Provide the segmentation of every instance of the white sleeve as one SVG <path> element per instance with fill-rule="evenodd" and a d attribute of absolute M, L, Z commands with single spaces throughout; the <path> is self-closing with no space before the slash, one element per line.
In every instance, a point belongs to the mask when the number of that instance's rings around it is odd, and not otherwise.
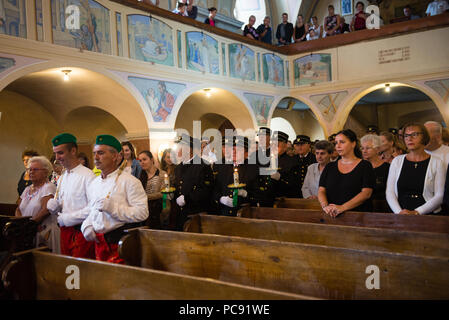
<path fill-rule="evenodd" d="M 41 197 L 45 197 L 50 195 L 54 195 L 56 191 L 56 186 L 52 183 L 46 183 L 43 188 L 43 189 L 41 193 Z"/>
<path fill-rule="evenodd" d="M 139 222 L 143 221 L 147 219 L 149 215 L 148 206 L 148 201 L 147 196 L 140 181 L 133 177 L 134 179 L 126 181 L 125 185 L 127 197 L 127 203 L 116 201 L 111 197 L 112 207 L 111 212 L 106 212 L 114 218 L 122 222 L 128 223 Z"/>
<path fill-rule="evenodd" d="M 446 174 L 446 170 L 444 167 L 443 162 L 439 159 L 435 157 L 435 169 L 433 178 L 434 182 L 434 196 L 423 205 L 415 209 L 420 214 L 426 214 L 431 213 L 438 209 L 441 205 L 443 201 L 444 194 L 444 190 Z"/>
<path fill-rule="evenodd" d="M 399 158 L 394 158 L 390 166 L 387 182 L 386 191 L 386 198 L 389 205 L 392 211 L 396 214 L 398 214 L 402 209 L 398 201 L 397 197 L 395 193 L 395 186 L 397 178 L 398 172 Z"/>
<path fill-rule="evenodd" d="M 302 188 L 301 187 L 303 198 L 307 198 L 311 196 L 312 196 L 309 185 L 312 183 L 313 183 L 312 165 L 311 164 L 308 168 L 305 179 L 304 180 Z"/>

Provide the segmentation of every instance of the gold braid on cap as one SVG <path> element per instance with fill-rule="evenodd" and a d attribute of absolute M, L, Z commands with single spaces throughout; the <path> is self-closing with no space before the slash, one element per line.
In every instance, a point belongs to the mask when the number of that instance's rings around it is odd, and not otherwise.
<path fill-rule="evenodd" d="M 114 184 L 116 185 L 119 177 L 124 170 L 127 165 L 127 160 L 123 160 L 122 164 L 119 166 L 118 171 Z M 114 188 L 110 190 L 106 197 L 106 199 L 109 199 L 112 192 Z"/>

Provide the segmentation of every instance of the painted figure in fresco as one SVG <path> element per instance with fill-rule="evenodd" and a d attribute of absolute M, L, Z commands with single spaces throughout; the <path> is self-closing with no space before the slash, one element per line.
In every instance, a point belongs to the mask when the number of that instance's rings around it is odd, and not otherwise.
<path fill-rule="evenodd" d="M 159 100 L 155 93 L 155 92 L 154 88 L 149 88 L 147 92 L 146 99 L 153 117 L 155 120 L 155 122 L 157 117 L 159 119 L 156 113 L 159 105 Z"/>
<path fill-rule="evenodd" d="M 267 59 L 269 72 L 269 77 L 271 78 L 272 82 L 276 83 L 281 82 L 280 72 L 282 65 L 276 61 L 277 60 L 273 57 Z"/>
<path fill-rule="evenodd" d="M 203 64 L 205 68 L 205 71 L 209 73 L 211 72 L 210 67 L 209 61 L 208 46 L 206 35 L 204 35 L 202 41 L 202 48 Z"/>
<path fill-rule="evenodd" d="M 235 72 L 238 75 L 243 78 L 245 78 L 250 71 L 249 68 L 249 60 L 246 54 L 247 48 L 240 45 L 239 44 L 239 49 L 240 49 L 236 57 Z"/>
<path fill-rule="evenodd" d="M 0 1 L 0 34 L 6 34 L 6 18 L 5 11 L 3 5 L 3 1 Z"/>
<path fill-rule="evenodd" d="M 175 102 L 175 98 L 172 94 L 167 91 L 166 87 L 165 82 L 159 80 L 158 87 L 160 94 L 159 106 L 156 112 L 157 116 L 156 115 L 155 121 L 161 121 L 165 122 L 166 121 L 168 116 L 170 115 L 173 108 Z"/>
<path fill-rule="evenodd" d="M 141 51 L 145 58 L 150 59 L 154 59 L 162 61 L 166 59 L 167 55 L 167 53 L 163 45 L 157 42 L 154 38 L 150 33 L 147 34 L 148 40 L 145 41 L 145 45 L 143 46 Z"/>
<path fill-rule="evenodd" d="M 100 52 L 99 46 L 99 42 L 98 38 L 96 34 L 97 26 L 96 19 L 95 15 L 91 12 L 88 0 L 80 0 L 80 2 L 82 6 L 86 11 L 87 21 L 86 20 L 87 25 L 87 29 L 91 39 L 92 39 L 92 48 L 88 50 L 90 50 L 96 52 Z"/>
<path fill-rule="evenodd" d="M 204 71 L 203 57 L 202 52 L 196 42 L 191 41 L 189 46 L 190 48 L 190 56 L 191 54 L 190 62 L 194 67 L 201 71 Z"/>

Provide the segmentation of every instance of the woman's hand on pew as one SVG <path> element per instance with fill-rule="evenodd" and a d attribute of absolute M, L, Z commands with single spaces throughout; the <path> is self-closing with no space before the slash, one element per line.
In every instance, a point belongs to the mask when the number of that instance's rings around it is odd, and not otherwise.
<path fill-rule="evenodd" d="M 332 217 L 334 218 L 345 211 L 345 209 L 343 205 L 340 205 L 330 204 L 324 208 L 324 211 Z"/>
<path fill-rule="evenodd" d="M 415 210 L 411 211 L 411 210 L 404 209 L 400 211 L 399 214 L 412 215 L 419 215 L 419 212 Z"/>

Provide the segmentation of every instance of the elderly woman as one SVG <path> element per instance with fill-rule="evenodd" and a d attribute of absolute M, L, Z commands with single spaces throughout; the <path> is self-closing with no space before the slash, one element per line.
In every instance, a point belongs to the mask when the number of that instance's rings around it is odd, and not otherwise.
<path fill-rule="evenodd" d="M 318 141 L 315 145 L 315 154 L 317 163 L 312 164 L 308 167 L 306 176 L 303 184 L 302 189 L 303 198 L 310 199 L 318 199 L 318 194 L 319 182 L 321 174 L 328 163 L 330 162 L 331 156 L 334 151 L 334 145 L 330 142 L 326 140 L 321 140 L 323 141 Z"/>
<path fill-rule="evenodd" d="M 145 150 L 139 153 L 138 157 L 142 170 L 140 179 L 148 197 L 148 205 L 150 214 L 146 224 L 153 229 L 161 229 L 161 225 L 168 225 L 168 217 L 161 217 L 162 207 L 162 195 L 161 190 L 165 187 L 164 180 L 166 176 L 168 176 L 166 172 L 158 169 L 155 165 L 153 156 L 150 151 Z"/>
<path fill-rule="evenodd" d="M 336 143 L 336 150 L 341 158 L 334 162 L 330 162 L 323 171 L 320 178 L 318 197 L 321 206 L 326 214 L 335 217 L 344 212 L 349 210 L 356 211 L 372 211 L 371 197 L 375 184 L 374 172 L 370 162 L 361 159 L 362 155 L 359 148 L 356 134 L 349 129 L 338 132 L 335 139 Z"/>
<path fill-rule="evenodd" d="M 53 197 L 56 191 L 56 186 L 47 179 L 52 171 L 52 165 L 46 157 L 42 156 L 36 156 L 29 159 L 27 171 L 32 184 L 25 188 L 20 198 L 18 207 L 16 211 L 15 215 L 19 217 L 24 216 L 30 216 L 32 220 L 39 224 L 36 245 L 44 244 L 50 248 L 55 253 L 60 253 L 60 235 L 58 226 L 56 216 L 49 214 L 46 205 L 49 199 Z"/>
<path fill-rule="evenodd" d="M 386 191 L 386 196 L 389 206 L 395 214 L 407 214 L 418 215 L 435 213 L 440 211 L 440 207 L 443 201 L 445 177 L 442 173 L 446 172 L 443 163 L 440 159 L 430 155 L 425 152 L 425 146 L 430 142 L 430 137 L 426 129 L 423 125 L 416 123 L 411 123 L 404 126 L 404 140 L 409 153 L 405 155 L 401 155 L 393 159 L 390 167 Z"/>

